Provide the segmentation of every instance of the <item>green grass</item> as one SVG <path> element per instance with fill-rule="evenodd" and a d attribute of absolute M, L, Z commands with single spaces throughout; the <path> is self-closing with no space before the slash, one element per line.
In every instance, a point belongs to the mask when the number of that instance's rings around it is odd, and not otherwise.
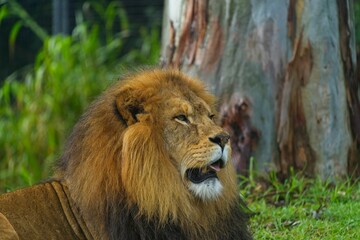
<path fill-rule="evenodd" d="M 263 181 L 256 182 L 246 180 L 241 185 L 242 189 L 241 192 L 248 203 L 248 207 L 255 213 L 251 220 L 251 228 L 254 234 L 254 239 L 332 239 L 337 240 L 344 239 L 360 239 L 360 184 L 349 181 L 339 181 L 336 185 L 316 179 L 307 179 L 294 174 L 294 176 L 282 183 L 273 178 Z"/>

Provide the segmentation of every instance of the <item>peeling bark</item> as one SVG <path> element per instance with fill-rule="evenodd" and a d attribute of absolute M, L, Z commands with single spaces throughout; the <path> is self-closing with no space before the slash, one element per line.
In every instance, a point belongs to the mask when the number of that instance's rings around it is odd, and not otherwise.
<path fill-rule="evenodd" d="M 207 1 L 205 0 L 201 0 L 203 1 L 198 1 L 195 7 L 194 21 L 196 25 L 196 29 L 199 31 L 197 39 L 195 43 L 190 51 L 189 62 L 190 65 L 194 63 L 195 57 L 202 46 L 204 39 L 206 35 L 207 19 L 206 20 L 207 5 Z M 196 32 L 196 30 L 193 31 Z"/>
<path fill-rule="evenodd" d="M 352 46 L 353 32 L 350 0 L 338 0 L 334 2 L 297 0 L 277 1 L 236 0 L 232 1 L 201 0 L 180 0 L 183 4 L 176 15 L 165 12 L 163 28 L 163 44 L 162 55 L 164 64 L 178 67 L 189 74 L 205 80 L 213 92 L 221 98 L 220 109 L 223 126 L 232 133 L 233 160 L 239 172 L 246 174 L 250 157 L 254 157 L 258 172 L 276 171 L 282 176 L 286 177 L 291 169 L 300 170 L 306 174 L 334 179 L 343 175 L 359 166 L 360 125 L 359 88 L 355 75 L 355 50 Z M 177 0 L 167 0 L 166 5 L 173 10 L 169 4 L 179 4 Z M 360 175 L 359 167 L 356 174 Z"/>
<path fill-rule="evenodd" d="M 304 170 L 308 175 L 313 175 L 314 168 L 313 161 L 315 158 L 314 152 L 309 143 L 309 136 L 306 124 L 307 124 L 303 106 L 302 98 L 300 90 L 309 80 L 313 65 L 311 46 L 309 42 L 303 43 L 302 39 L 303 35 L 301 34 L 299 39 L 297 39 L 293 50 L 294 55 L 290 61 L 286 70 L 285 80 L 281 99 L 280 114 L 280 120 L 278 129 L 279 161 L 280 174 L 286 177 L 289 173 L 291 167 L 297 170 Z"/>
<path fill-rule="evenodd" d="M 195 0 L 188 0 L 187 3 L 186 9 L 185 16 L 183 23 L 182 32 L 181 30 L 180 38 L 174 58 L 170 63 L 174 66 L 179 67 L 182 62 L 182 59 L 186 49 L 189 45 L 190 44 L 192 39 L 191 38 L 192 25 L 194 13 L 194 6 Z"/>
<path fill-rule="evenodd" d="M 165 55 L 165 58 L 163 59 L 169 59 L 169 64 L 171 63 L 174 55 L 175 49 L 176 49 L 175 46 L 176 30 L 175 32 L 173 21 L 170 21 L 169 38 Z M 162 60 L 161 63 L 162 67 L 163 66 L 167 64 L 166 62 Z"/>
<path fill-rule="evenodd" d="M 204 71 L 206 71 L 212 69 L 218 61 L 219 60 L 223 50 L 223 31 L 220 25 L 219 19 L 215 16 L 212 21 L 212 30 L 209 34 L 209 40 L 207 46 L 205 46 L 205 50 L 201 57 L 200 58 L 198 54 L 198 58 L 201 62 L 201 66 Z"/>
<path fill-rule="evenodd" d="M 360 106 L 359 99 L 357 94 L 359 89 L 359 84 L 358 80 L 356 76 L 356 59 L 354 55 L 355 49 L 354 51 L 355 46 L 351 42 L 351 37 L 350 33 L 354 30 L 352 25 L 353 25 L 349 17 L 349 3 L 347 4 L 340 0 L 337 0 L 339 20 L 340 42 L 340 46 L 343 66 L 344 68 L 345 82 L 348 105 L 351 130 L 353 138 L 354 139 L 349 153 L 348 164 L 348 173 L 355 175 L 360 176 Z"/>
<path fill-rule="evenodd" d="M 290 0 L 289 7 L 288 6 L 287 24 L 288 32 L 288 36 L 292 43 L 293 43 L 297 42 L 295 40 L 297 33 L 298 30 L 301 29 L 301 20 L 304 8 L 304 1 L 302 0 Z"/>
<path fill-rule="evenodd" d="M 167 54 L 166 58 L 163 59 L 164 63 L 176 67 L 181 67 L 186 56 L 189 65 L 192 65 L 203 42 L 206 34 L 207 21 L 206 17 L 207 9 L 207 0 L 188 0 L 186 3 L 186 9 L 184 14 L 184 18 L 178 44 L 176 49 L 175 54 Z M 170 40 L 175 39 L 173 33 L 175 32 L 173 23 L 170 21 Z M 171 40 L 167 47 L 171 47 L 173 43 Z"/>

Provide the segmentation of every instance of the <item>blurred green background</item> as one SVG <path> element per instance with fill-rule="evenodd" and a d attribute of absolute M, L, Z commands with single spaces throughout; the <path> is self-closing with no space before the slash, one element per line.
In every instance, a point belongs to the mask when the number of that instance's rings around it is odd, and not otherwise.
<path fill-rule="evenodd" d="M 161 43 L 160 38 L 163 1 L 88 1 L 82 0 L 68 1 L 67 16 L 67 27 L 59 30 L 66 34 L 54 34 L 54 12 L 53 5 L 56 1 L 44 0 L 0 1 L 0 129 L 0 192 L 33 184 L 51 175 L 53 162 L 60 156 L 65 138 L 85 108 L 93 99 L 126 70 L 146 65 L 153 65 L 158 62 Z"/>
<path fill-rule="evenodd" d="M 112 0 L 80 0 L 68 1 L 66 16 L 66 28 L 54 26 L 54 14 L 58 13 L 59 9 L 54 9 L 54 3 L 62 0 L 0 0 L 0 171 L 0 193 L 6 191 L 35 183 L 51 175 L 53 163 L 61 154 L 64 141 L 86 106 L 102 91 L 125 71 L 140 66 L 157 64 L 160 56 L 160 41 L 163 1 L 159 0 L 148 1 L 144 0 Z M 360 49 L 360 0 L 354 0 L 355 21 L 357 48 Z M 65 34 L 56 34 L 61 31 Z"/>

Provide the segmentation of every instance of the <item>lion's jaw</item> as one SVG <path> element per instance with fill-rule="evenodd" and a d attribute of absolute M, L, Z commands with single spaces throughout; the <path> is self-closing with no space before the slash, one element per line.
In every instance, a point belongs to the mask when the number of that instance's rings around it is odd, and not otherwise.
<path fill-rule="evenodd" d="M 228 161 L 230 154 L 230 147 L 227 143 L 223 149 L 219 146 L 215 146 L 211 149 L 209 153 L 210 157 L 205 156 L 208 160 L 204 162 L 203 166 L 195 168 L 189 168 L 184 164 L 182 164 L 181 169 L 182 174 L 188 188 L 192 194 L 196 197 L 205 201 L 209 201 L 214 200 L 221 196 L 223 188 L 223 185 L 218 175 L 226 165 Z"/>

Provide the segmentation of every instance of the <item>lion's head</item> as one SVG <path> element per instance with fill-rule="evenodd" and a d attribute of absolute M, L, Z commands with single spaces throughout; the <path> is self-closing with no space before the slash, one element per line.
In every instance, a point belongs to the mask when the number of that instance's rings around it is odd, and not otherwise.
<path fill-rule="evenodd" d="M 205 232 L 215 234 L 217 228 L 227 224 L 238 201 L 235 172 L 231 164 L 230 157 L 229 135 L 216 124 L 217 115 L 214 97 L 208 92 L 200 81 L 190 78 L 175 70 L 151 70 L 130 75 L 105 92 L 98 100 L 93 103 L 75 127 L 65 148 L 65 152 L 60 161 L 56 176 L 64 180 L 73 198 L 87 219 L 103 219 L 94 225 L 103 224 L 105 230 L 114 227 L 109 219 L 113 212 L 121 213 L 120 208 L 136 209 L 136 216 L 141 216 L 148 220 L 153 220 L 160 226 L 170 222 L 180 227 L 186 236 L 196 236 Z"/>

